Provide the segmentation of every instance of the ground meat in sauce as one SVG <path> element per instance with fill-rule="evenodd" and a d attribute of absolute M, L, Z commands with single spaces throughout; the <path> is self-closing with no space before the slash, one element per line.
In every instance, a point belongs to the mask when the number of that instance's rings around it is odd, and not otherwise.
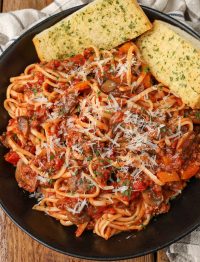
<path fill-rule="evenodd" d="M 182 146 L 182 156 L 185 161 L 191 160 L 194 159 L 200 160 L 200 134 L 194 134 L 196 133 L 192 134 L 191 134 L 184 142 Z"/>
<path fill-rule="evenodd" d="M 72 214 L 74 213 L 70 210 L 72 210 L 74 209 L 76 204 L 77 204 L 77 200 L 75 199 L 67 198 L 65 198 L 58 200 L 56 204 L 57 207 L 65 211 L 69 220 L 73 223 L 77 225 L 85 223 L 90 221 L 90 217 L 88 215 L 85 211 L 84 208 L 80 213 L 76 213 Z"/>
<path fill-rule="evenodd" d="M 63 182 L 63 183 L 68 190 L 68 192 L 75 193 L 73 192 L 83 193 L 81 194 L 88 192 L 91 186 L 90 182 L 84 178 L 83 178 L 79 175 L 72 175 L 74 176 L 70 177 Z M 76 174 L 76 171 L 75 172 Z"/>
<path fill-rule="evenodd" d="M 22 162 L 22 160 L 19 160 L 17 166 L 15 176 L 18 183 L 19 187 L 21 187 L 29 192 L 34 192 L 36 189 L 38 184 L 37 179 L 37 174 L 27 165 Z"/>
<path fill-rule="evenodd" d="M 77 225 L 82 224 L 86 222 L 89 222 L 90 218 L 87 214 L 87 212 L 86 214 L 83 210 L 80 214 L 72 214 L 70 211 L 66 210 L 67 216 L 69 220 L 73 223 Z"/>

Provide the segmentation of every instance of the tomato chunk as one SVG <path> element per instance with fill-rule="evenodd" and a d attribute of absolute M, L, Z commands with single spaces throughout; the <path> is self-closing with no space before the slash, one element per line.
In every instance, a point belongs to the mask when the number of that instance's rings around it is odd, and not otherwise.
<path fill-rule="evenodd" d="M 145 190 L 147 186 L 145 185 L 146 184 L 141 181 L 135 181 L 133 184 L 133 189 L 139 191 L 144 191 Z"/>
<path fill-rule="evenodd" d="M 193 165 L 189 165 L 185 170 L 184 169 L 181 175 L 181 178 L 185 180 L 186 179 L 188 179 L 197 174 L 197 173 L 200 169 L 200 167 L 198 165 L 194 164 L 191 164 Z"/>
<path fill-rule="evenodd" d="M 14 165 L 15 166 L 16 166 L 20 158 L 18 154 L 16 152 L 12 151 L 8 152 L 5 156 L 5 160 L 10 163 Z"/>
<path fill-rule="evenodd" d="M 83 55 L 79 54 L 77 55 L 76 55 L 70 58 L 70 61 L 77 65 L 84 65 L 85 61 L 86 61 Z"/>
<path fill-rule="evenodd" d="M 145 88 L 150 88 L 148 87 L 152 86 L 151 79 L 151 77 L 149 73 L 147 73 L 147 74 L 143 80 L 143 84 Z"/>

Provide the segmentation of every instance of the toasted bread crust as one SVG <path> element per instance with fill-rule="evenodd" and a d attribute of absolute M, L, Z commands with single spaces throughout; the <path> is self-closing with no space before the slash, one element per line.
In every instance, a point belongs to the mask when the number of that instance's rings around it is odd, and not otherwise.
<path fill-rule="evenodd" d="M 111 49 L 119 45 L 128 40 L 135 38 L 151 28 L 152 26 L 150 22 L 138 4 L 136 0 L 96 0 L 88 5 L 62 20 L 53 26 L 36 35 L 33 39 L 34 44 L 39 57 L 42 61 L 48 61 L 52 59 L 58 59 L 70 56 L 82 52 L 83 50 L 91 45 L 95 45 L 99 48 L 106 49 Z"/>
<path fill-rule="evenodd" d="M 40 60 L 43 61 L 44 59 L 42 49 L 41 51 L 40 46 L 39 39 L 37 38 L 33 38 L 33 42 L 36 49 L 37 54 Z"/>
<path fill-rule="evenodd" d="M 181 30 L 166 23 L 161 21 L 154 21 L 153 28 L 138 39 L 137 44 L 145 61 L 149 66 L 152 73 L 158 81 L 169 87 L 174 94 L 182 98 L 183 102 L 193 108 L 200 109 L 200 51 L 198 41 L 188 34 L 186 38 L 185 33 L 181 33 Z"/>

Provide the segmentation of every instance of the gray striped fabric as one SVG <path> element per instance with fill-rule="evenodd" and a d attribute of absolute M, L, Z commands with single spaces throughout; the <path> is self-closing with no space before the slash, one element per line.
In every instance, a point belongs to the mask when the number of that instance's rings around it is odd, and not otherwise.
<path fill-rule="evenodd" d="M 46 18 L 62 10 L 66 10 L 66 9 L 86 3 L 90 2 L 92 0 L 55 0 L 54 2 L 40 11 L 31 9 L 20 10 L 13 12 L 0 14 L 0 54 L 27 29 Z M 140 3 L 168 14 L 191 27 L 200 33 L 200 0 L 139 0 Z M 177 262 L 200 262 L 200 228 L 195 231 L 178 242 L 172 245 L 166 249 L 167 254 L 170 261 Z"/>

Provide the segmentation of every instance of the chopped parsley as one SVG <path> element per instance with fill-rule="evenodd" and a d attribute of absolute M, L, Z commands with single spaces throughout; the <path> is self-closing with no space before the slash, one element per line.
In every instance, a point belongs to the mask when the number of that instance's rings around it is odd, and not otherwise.
<path fill-rule="evenodd" d="M 163 86 L 162 85 L 158 85 L 158 89 L 161 90 L 163 89 Z"/>
<path fill-rule="evenodd" d="M 190 60 L 190 56 L 187 55 L 186 58 L 188 60 Z"/>
<path fill-rule="evenodd" d="M 59 115 L 64 115 L 66 112 L 65 108 L 60 108 L 59 111 Z"/>
<path fill-rule="evenodd" d="M 199 119 L 200 121 L 200 111 L 197 111 L 195 114 L 196 119 Z"/>
<path fill-rule="evenodd" d="M 124 196 L 130 197 L 131 195 L 131 189 L 129 188 L 122 193 Z"/>
<path fill-rule="evenodd" d="M 78 174 L 78 170 L 74 170 L 76 171 L 72 172 L 72 176 L 76 176 Z"/>
<path fill-rule="evenodd" d="M 174 36 L 173 36 L 169 38 L 169 42 L 170 41 L 174 39 Z"/>
<path fill-rule="evenodd" d="M 94 152 L 96 156 L 100 156 L 100 152 L 97 150 L 94 151 Z"/>
<path fill-rule="evenodd" d="M 50 155 L 50 160 L 52 160 L 56 157 L 54 155 Z"/>
<path fill-rule="evenodd" d="M 150 70 L 148 66 L 147 66 L 145 67 L 144 67 L 143 71 L 146 73 L 148 73 Z"/>
<path fill-rule="evenodd" d="M 50 167 L 48 171 L 47 171 L 49 175 L 53 174 L 55 171 L 56 170 L 52 167 Z"/>
<path fill-rule="evenodd" d="M 123 6 L 121 4 L 120 6 L 121 10 L 125 13 L 125 10 Z"/>
<path fill-rule="evenodd" d="M 84 183 L 84 181 L 82 177 L 81 179 L 80 177 L 79 182 L 80 185 Z"/>
<path fill-rule="evenodd" d="M 135 24 L 133 22 L 132 20 L 128 27 L 131 29 L 134 29 L 135 28 Z"/>
<path fill-rule="evenodd" d="M 34 88 L 32 90 L 35 96 L 36 96 L 37 92 L 37 90 L 38 89 Z"/>
<path fill-rule="evenodd" d="M 88 156 L 90 157 L 87 157 L 87 161 L 91 161 L 93 157 L 92 156 Z"/>
<path fill-rule="evenodd" d="M 54 180 L 53 179 L 49 179 L 48 183 L 51 185 L 53 184 Z"/>
<path fill-rule="evenodd" d="M 100 96 L 101 92 L 100 89 L 97 93 L 97 96 Z"/>
<path fill-rule="evenodd" d="M 94 171 L 94 174 L 97 176 L 102 176 L 104 175 L 100 172 L 96 171 Z"/>
<path fill-rule="evenodd" d="M 167 131 L 167 127 L 165 126 L 160 128 L 160 132 L 164 132 L 163 133 Z"/>
<path fill-rule="evenodd" d="M 77 108 L 77 112 L 80 113 L 80 105 L 78 105 Z"/>
<path fill-rule="evenodd" d="M 185 79 L 185 75 L 183 73 L 181 76 L 181 80 L 184 80 Z"/>
<path fill-rule="evenodd" d="M 94 187 L 94 185 L 93 184 L 89 184 L 88 183 L 87 188 L 88 191 Z"/>

